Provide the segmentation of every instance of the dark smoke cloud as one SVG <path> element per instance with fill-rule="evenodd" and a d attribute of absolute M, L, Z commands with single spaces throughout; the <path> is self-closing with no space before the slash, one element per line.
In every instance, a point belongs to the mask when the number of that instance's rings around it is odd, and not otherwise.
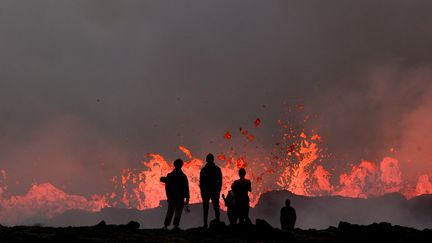
<path fill-rule="evenodd" d="M 1 1 L 0 20 L 0 167 L 7 169 L 11 190 L 23 190 L 33 181 L 46 180 L 65 187 L 68 192 L 94 193 L 106 188 L 111 176 L 117 174 L 120 168 L 138 164 L 146 152 L 157 152 L 176 157 L 176 146 L 180 144 L 192 149 L 199 156 L 219 148 L 209 141 L 221 137 L 225 129 L 236 129 L 260 116 L 263 121 L 262 132 L 272 134 L 284 100 L 290 103 L 304 103 L 309 111 L 318 115 L 316 123 L 331 151 L 337 155 L 337 161 L 356 161 L 362 158 L 374 160 L 384 157 L 391 146 L 399 148 L 403 160 L 415 160 L 414 172 L 430 170 L 430 140 L 425 135 L 431 128 L 431 79 L 432 3 L 428 1 L 379 0 L 369 1 L 220 1 L 25 1 L 11 1 Z M 101 160 L 106 164 L 105 173 L 98 167 Z"/>

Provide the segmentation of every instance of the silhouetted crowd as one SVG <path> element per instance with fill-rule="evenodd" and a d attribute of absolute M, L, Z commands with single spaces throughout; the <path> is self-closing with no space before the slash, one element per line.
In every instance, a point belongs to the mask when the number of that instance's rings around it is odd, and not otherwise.
<path fill-rule="evenodd" d="M 174 169 L 165 177 L 161 177 L 160 181 L 165 183 L 165 188 L 168 204 L 168 208 L 164 223 L 164 228 L 167 228 L 171 223 L 173 216 L 175 217 L 173 223 L 175 230 L 179 225 L 183 209 L 189 210 L 189 201 L 190 197 L 189 190 L 188 179 L 182 170 L 183 162 L 180 158 L 174 161 Z M 206 158 L 206 165 L 200 170 L 200 179 L 199 183 L 203 207 L 204 228 L 208 228 L 208 212 L 211 200 L 215 215 L 215 220 L 220 223 L 220 207 L 219 202 L 222 186 L 222 174 L 221 170 L 214 162 L 214 158 L 213 154 L 208 154 Z M 249 194 L 252 190 L 251 181 L 245 178 L 247 171 L 243 168 L 239 168 L 239 179 L 235 180 L 232 185 L 226 196 L 221 194 L 227 208 L 227 214 L 230 225 L 243 224 L 252 224 L 249 215 L 250 201 Z M 280 216 L 281 229 L 286 230 L 290 230 L 294 229 L 296 218 L 296 213 L 294 208 L 290 204 L 290 200 L 286 199 L 285 206 L 281 209 Z"/>

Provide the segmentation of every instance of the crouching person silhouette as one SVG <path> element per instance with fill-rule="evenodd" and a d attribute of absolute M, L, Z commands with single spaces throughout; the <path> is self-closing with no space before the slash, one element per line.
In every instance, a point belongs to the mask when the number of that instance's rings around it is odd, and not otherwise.
<path fill-rule="evenodd" d="M 233 190 L 231 188 L 230 192 L 229 190 L 226 197 L 223 193 L 222 196 L 222 197 L 225 203 L 225 205 L 227 208 L 227 214 L 229 221 L 230 225 L 233 226 L 235 225 L 237 220 L 237 216 L 235 210 L 235 198 Z"/>
<path fill-rule="evenodd" d="M 296 212 L 294 208 L 290 205 L 291 202 L 288 198 L 285 202 L 285 207 L 282 208 L 280 214 L 280 221 L 282 230 L 293 230 L 295 225 L 296 219 Z"/>
<path fill-rule="evenodd" d="M 181 169 L 183 165 L 183 161 L 180 159 L 174 160 L 174 170 L 165 177 L 161 177 L 160 181 L 165 183 L 165 188 L 168 204 L 168 208 L 165 219 L 164 224 L 164 228 L 167 228 L 171 223 L 174 214 L 174 219 L 173 226 L 174 224 L 174 229 L 178 229 L 184 205 L 188 205 L 190 196 L 187 176 L 183 172 Z"/>

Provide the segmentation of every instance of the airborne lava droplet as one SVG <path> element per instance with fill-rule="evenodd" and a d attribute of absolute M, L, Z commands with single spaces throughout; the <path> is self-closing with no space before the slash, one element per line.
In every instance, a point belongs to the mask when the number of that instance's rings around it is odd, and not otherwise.
<path fill-rule="evenodd" d="M 235 133 L 237 141 L 226 141 L 222 143 L 218 139 L 210 142 L 222 149 L 216 154 L 223 176 L 222 192 L 226 193 L 231 187 L 233 181 L 238 178 L 238 168 L 248 168 L 248 174 L 254 189 L 250 194 L 250 206 L 254 208 L 262 194 L 269 190 L 287 190 L 297 195 L 310 196 L 337 195 L 346 197 L 363 198 L 381 195 L 385 193 L 400 192 L 407 198 L 432 192 L 432 174 L 424 174 L 417 178 L 413 182 L 403 181 L 404 176 L 396 158 L 386 157 L 381 161 L 368 161 L 364 160 L 359 163 L 346 163 L 347 171 L 341 173 L 339 168 L 325 167 L 327 160 L 334 160 L 337 156 L 329 152 L 327 148 L 321 148 L 321 138 L 316 132 L 305 127 L 297 127 L 296 123 L 279 119 L 280 129 L 273 146 L 266 149 L 247 143 L 254 135 L 259 138 L 258 134 L 252 135 L 253 131 L 240 128 L 240 133 Z M 40 184 L 35 183 L 25 195 L 15 196 L 5 196 L 7 187 L 5 184 L 7 173 L 0 168 L 0 222 L 15 224 L 22 218 L 33 218 L 39 215 L 45 215 L 50 218 L 69 210 L 75 209 L 96 212 L 106 207 L 121 207 L 141 210 L 159 207 L 161 201 L 166 199 L 165 188 L 160 178 L 167 175 L 173 168 L 171 161 L 159 154 L 147 153 L 144 159 L 138 167 L 134 167 L 122 169 L 119 175 L 113 177 L 111 181 L 114 185 L 113 191 L 106 194 L 92 195 L 90 199 L 79 195 L 70 195 L 48 183 Z M 187 147 L 179 146 L 178 149 L 187 157 L 183 168 L 184 172 L 190 180 L 191 203 L 198 203 L 202 202 L 199 185 L 199 173 L 205 162 L 201 159 L 193 157 L 193 153 Z M 224 134 L 224 139 L 232 139 L 232 134 L 227 130 Z M 261 125 L 258 118 L 255 125 Z M 394 148 L 389 152 L 397 153 Z M 302 116 L 298 122 L 302 125 Z M 415 163 L 412 159 L 406 163 Z M 426 150 L 425 146 L 417 149 Z M 21 183 L 16 181 L 17 186 Z"/>
<path fill-rule="evenodd" d="M 311 140 L 314 140 L 321 141 L 321 137 L 319 135 L 315 134 L 313 136 L 312 134 Z"/>
<path fill-rule="evenodd" d="M 261 122 L 260 118 L 257 118 L 254 122 L 254 124 L 255 128 L 259 127 L 261 123 Z"/>
<path fill-rule="evenodd" d="M 232 136 L 231 135 L 229 131 L 226 131 L 224 135 L 224 138 L 228 140 L 231 139 Z"/>
<path fill-rule="evenodd" d="M 193 157 L 190 151 L 191 150 L 189 150 L 186 148 L 182 146 L 177 147 L 189 158 L 192 159 Z"/>
<path fill-rule="evenodd" d="M 303 110 L 304 109 L 304 105 L 302 104 L 297 104 L 296 107 L 298 110 Z"/>

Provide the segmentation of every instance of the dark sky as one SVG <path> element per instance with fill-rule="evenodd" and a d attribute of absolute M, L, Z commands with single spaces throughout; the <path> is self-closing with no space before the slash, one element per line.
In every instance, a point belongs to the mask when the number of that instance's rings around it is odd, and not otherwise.
<path fill-rule="evenodd" d="M 357 163 L 360 159 L 379 160 L 388 155 L 389 148 L 394 147 L 401 152 L 397 155 L 409 173 L 432 172 L 432 50 L 432 2 L 395 0 L 337 1 L 244 0 L 122 1 L 104 0 L 82 1 L 26 1 L 5 0 L 0 3 L 0 167 L 7 171 L 10 191 L 25 191 L 31 182 L 49 181 L 71 193 L 97 193 L 110 188 L 110 178 L 125 167 L 137 166 L 147 152 L 161 153 L 173 160 L 179 144 L 188 147 L 200 157 L 219 148 L 209 141 L 220 139 L 225 131 L 248 125 L 258 116 L 263 120 L 261 134 L 273 134 L 277 120 L 283 112 L 282 102 L 303 103 L 309 112 L 319 117 L 313 123 L 323 136 L 326 145 L 336 158 L 332 163 Z"/>

